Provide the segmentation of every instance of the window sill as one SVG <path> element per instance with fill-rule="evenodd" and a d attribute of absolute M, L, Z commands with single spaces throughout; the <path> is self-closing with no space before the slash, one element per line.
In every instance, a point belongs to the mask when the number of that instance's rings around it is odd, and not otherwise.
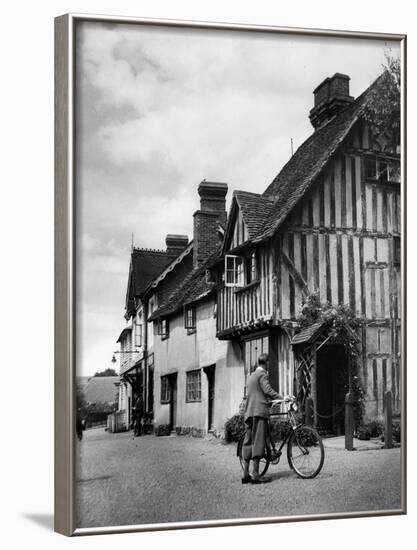
<path fill-rule="evenodd" d="M 167 340 L 169 337 L 169 335 L 165 336 L 162 336 L 161 334 L 161 340 L 164 341 L 162 340 Z"/>
<path fill-rule="evenodd" d="M 197 332 L 196 328 L 190 328 L 186 329 L 187 331 L 187 335 L 191 335 L 196 333 Z"/>
<path fill-rule="evenodd" d="M 252 282 L 243 287 L 236 288 L 234 292 L 237 293 L 243 292 L 250 289 L 255 287 L 259 285 L 260 284 L 260 280 L 256 280 Z"/>

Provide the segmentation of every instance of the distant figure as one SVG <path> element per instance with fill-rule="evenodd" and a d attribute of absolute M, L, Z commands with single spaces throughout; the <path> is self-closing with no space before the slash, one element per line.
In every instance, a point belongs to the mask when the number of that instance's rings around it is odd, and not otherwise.
<path fill-rule="evenodd" d="M 141 436 L 142 434 L 142 422 L 144 410 L 144 406 L 142 396 L 138 394 L 135 401 L 134 410 L 134 435 L 137 436 Z"/>
<path fill-rule="evenodd" d="M 243 445 L 244 475 L 242 479 L 242 483 L 250 483 L 257 484 L 271 481 L 270 477 L 263 477 L 259 475 L 259 463 L 261 458 L 265 456 L 266 449 L 270 448 L 269 409 L 269 400 L 282 399 L 282 397 L 270 386 L 267 375 L 269 367 L 269 358 L 267 354 L 261 354 L 258 360 L 258 366 L 248 379 L 247 388 L 247 398 L 244 418 L 245 418 L 246 431 Z M 253 468 L 252 477 L 249 473 L 249 468 L 250 460 L 253 460 Z"/>
<path fill-rule="evenodd" d="M 81 410 L 79 409 L 77 410 L 76 419 L 76 433 L 79 440 L 81 441 L 83 437 L 84 422 L 81 416 Z"/>

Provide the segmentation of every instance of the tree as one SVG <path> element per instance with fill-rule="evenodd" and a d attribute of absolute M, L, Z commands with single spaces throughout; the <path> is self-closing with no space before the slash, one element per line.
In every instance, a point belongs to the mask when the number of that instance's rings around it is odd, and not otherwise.
<path fill-rule="evenodd" d="M 401 70 L 400 59 L 393 57 L 387 52 L 385 64 L 383 65 L 384 71 L 379 78 L 377 83 L 369 97 L 364 110 L 364 119 L 372 125 L 375 132 L 383 134 L 390 140 L 394 150 L 400 145 L 400 130 L 401 98 L 400 94 L 401 88 Z"/>
<path fill-rule="evenodd" d="M 108 368 L 102 371 L 94 373 L 94 377 L 101 377 L 114 376 L 118 376 L 117 372 L 113 369 L 112 368 Z"/>

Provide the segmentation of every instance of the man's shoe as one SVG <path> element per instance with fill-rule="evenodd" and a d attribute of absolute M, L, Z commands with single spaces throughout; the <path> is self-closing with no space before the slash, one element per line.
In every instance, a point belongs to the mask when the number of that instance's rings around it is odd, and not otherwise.
<path fill-rule="evenodd" d="M 241 481 L 242 481 L 242 484 L 247 484 L 252 482 L 252 478 L 249 474 L 248 476 L 243 477 Z"/>
<path fill-rule="evenodd" d="M 253 484 L 258 484 L 271 482 L 273 478 L 269 477 L 264 477 L 258 476 L 260 477 L 253 477 L 250 482 Z"/>

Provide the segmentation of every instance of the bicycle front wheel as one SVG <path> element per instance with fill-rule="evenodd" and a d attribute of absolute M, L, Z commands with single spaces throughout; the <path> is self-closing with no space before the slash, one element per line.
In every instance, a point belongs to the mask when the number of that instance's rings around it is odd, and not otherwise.
<path fill-rule="evenodd" d="M 324 447 L 321 439 L 318 433 L 312 428 L 308 426 L 299 426 L 292 433 L 288 442 L 287 449 L 287 456 L 290 467 L 302 478 L 314 478 L 321 471 L 324 461 Z"/>
<path fill-rule="evenodd" d="M 266 473 L 269 467 L 270 461 L 270 453 L 267 449 L 264 457 L 260 459 L 259 466 L 259 475 L 262 476 Z M 238 443 L 237 450 L 237 455 L 238 455 L 242 471 L 244 471 L 244 465 L 245 467 L 243 456 L 243 444 L 245 436 L 246 435 L 242 435 Z"/>

